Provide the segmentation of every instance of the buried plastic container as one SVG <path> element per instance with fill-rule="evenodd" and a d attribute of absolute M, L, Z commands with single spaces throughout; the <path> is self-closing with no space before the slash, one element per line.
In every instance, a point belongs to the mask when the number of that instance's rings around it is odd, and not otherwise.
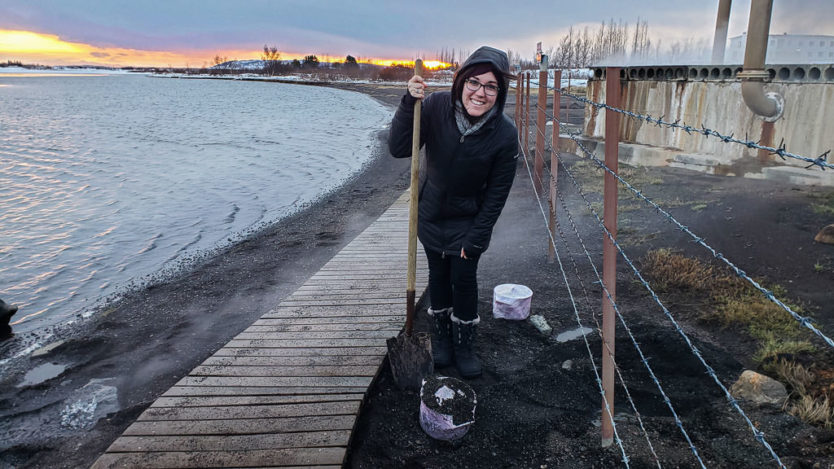
<path fill-rule="evenodd" d="M 466 383 L 455 378 L 442 376 L 432 376 L 423 380 L 421 389 L 420 420 L 421 428 L 432 438 L 449 441 L 461 438 L 465 435 L 475 420 L 475 411 L 477 400 L 474 390 Z"/>
<path fill-rule="evenodd" d="M 531 298 L 533 293 L 531 289 L 524 285 L 510 284 L 501 284 L 494 287 L 493 308 L 493 314 L 495 318 L 515 320 L 523 320 L 527 318 L 530 312 Z"/>

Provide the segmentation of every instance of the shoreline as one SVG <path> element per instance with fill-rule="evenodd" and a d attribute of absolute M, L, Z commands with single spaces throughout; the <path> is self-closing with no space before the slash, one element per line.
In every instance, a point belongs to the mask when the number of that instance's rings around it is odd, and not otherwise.
<path fill-rule="evenodd" d="M 170 276 L 150 281 L 106 304 L 92 317 L 55 335 L 53 344 L 8 363 L 0 382 L 0 402 L 4 402 L 0 432 L 5 435 L 0 464 L 18 467 L 70 467 L 89 466 L 155 398 L 294 290 L 383 212 L 408 187 L 410 161 L 390 158 L 385 147 L 386 131 L 378 131 L 371 158 L 360 171 L 343 184 L 296 213 L 243 237 L 240 241 L 212 253 Z M 60 425 L 66 405 L 77 398 L 78 390 L 92 380 L 104 380 L 118 390 L 117 410 L 88 428 L 75 429 Z M 397 106 L 402 88 L 365 86 L 335 86 L 341 89 L 365 93 L 385 105 Z M 32 370 L 53 369 L 63 367 L 56 376 L 37 384 L 20 386 L 25 373 Z"/>

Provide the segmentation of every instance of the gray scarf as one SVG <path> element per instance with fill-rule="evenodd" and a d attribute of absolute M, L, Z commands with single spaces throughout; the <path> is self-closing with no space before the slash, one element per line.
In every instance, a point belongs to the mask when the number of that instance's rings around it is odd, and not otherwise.
<path fill-rule="evenodd" d="M 457 126 L 463 137 L 473 134 L 483 127 L 489 120 L 496 111 L 496 106 L 495 105 L 485 114 L 473 123 L 467 118 L 467 115 L 460 100 L 455 102 L 455 117 Z"/>

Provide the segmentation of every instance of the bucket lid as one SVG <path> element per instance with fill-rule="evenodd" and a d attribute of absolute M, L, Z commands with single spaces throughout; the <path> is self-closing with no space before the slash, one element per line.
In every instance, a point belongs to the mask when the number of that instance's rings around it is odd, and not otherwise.
<path fill-rule="evenodd" d="M 522 299 L 531 298 L 533 291 L 528 287 L 523 285 L 513 284 L 499 284 L 494 289 L 494 294 L 503 298 L 518 299 Z"/>

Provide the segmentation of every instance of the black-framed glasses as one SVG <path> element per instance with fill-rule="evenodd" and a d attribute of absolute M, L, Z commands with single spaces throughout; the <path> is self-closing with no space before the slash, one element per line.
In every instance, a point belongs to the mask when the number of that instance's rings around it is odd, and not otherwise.
<path fill-rule="evenodd" d="M 466 87 L 469 91 L 476 92 L 482 87 L 484 88 L 485 94 L 489 96 L 494 96 L 498 94 L 499 88 L 496 84 L 483 84 L 474 78 L 470 78 L 465 81 Z"/>

